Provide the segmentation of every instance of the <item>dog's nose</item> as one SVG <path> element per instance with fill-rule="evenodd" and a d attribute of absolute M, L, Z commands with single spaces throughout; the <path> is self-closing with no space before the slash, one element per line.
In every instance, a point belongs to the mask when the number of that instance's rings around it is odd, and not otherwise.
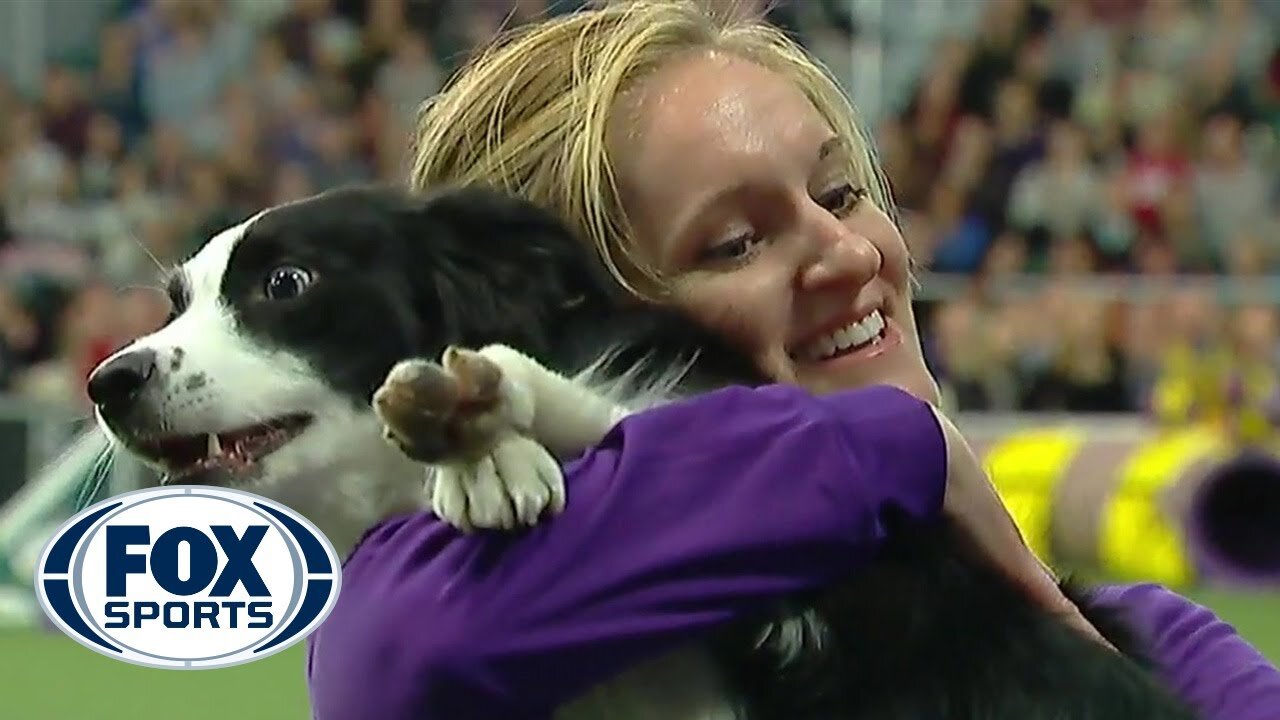
<path fill-rule="evenodd" d="M 137 349 L 120 355 L 101 365 L 92 372 L 87 382 L 87 392 L 92 402 L 100 408 L 127 408 L 136 398 L 156 372 L 156 356 L 153 350 Z"/>

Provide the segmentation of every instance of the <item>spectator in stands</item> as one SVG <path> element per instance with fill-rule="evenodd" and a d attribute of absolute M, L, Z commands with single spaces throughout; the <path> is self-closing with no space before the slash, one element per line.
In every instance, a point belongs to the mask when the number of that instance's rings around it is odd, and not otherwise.
<path fill-rule="evenodd" d="M 91 203 L 110 197 L 117 181 L 116 175 L 119 164 L 124 158 L 125 151 L 123 134 L 119 123 L 108 113 L 97 111 L 89 119 L 85 133 L 84 150 L 77 164 L 77 178 L 80 198 Z"/>
<path fill-rule="evenodd" d="M 442 86 L 445 78 L 443 70 L 432 58 L 432 51 L 425 37 L 412 30 L 401 33 L 389 61 L 384 64 L 378 72 L 375 83 L 376 91 L 391 105 L 404 127 L 408 127 L 416 115 L 417 109 L 422 100 L 435 94 Z"/>
<path fill-rule="evenodd" d="M 1228 430 L 1235 441 L 1242 444 L 1267 445 L 1274 439 L 1276 430 L 1280 428 L 1275 403 L 1280 385 L 1276 368 L 1280 337 L 1277 332 L 1277 319 L 1274 307 L 1267 305 L 1248 305 L 1239 309 L 1229 330 L 1230 364 L 1224 378 L 1222 391 L 1227 397 Z"/>
<path fill-rule="evenodd" d="M 21 304 L 9 288 L 0 286 L 0 390 L 10 391 L 15 378 L 22 368 L 22 361 L 25 354 L 32 350 L 37 339 L 38 328 L 36 322 Z"/>
<path fill-rule="evenodd" d="M 100 34 L 96 66 L 88 78 L 90 105 L 111 116 L 120 124 L 127 146 L 131 144 L 146 131 L 146 120 L 143 114 L 138 69 L 135 60 L 137 51 L 136 34 L 128 24 L 116 22 L 106 25 Z"/>
<path fill-rule="evenodd" d="M 1030 164 L 1017 175 L 1012 186 L 1007 219 L 1011 226 L 1025 233 L 1037 233 L 1049 240 L 1072 237 L 1092 230 L 1100 217 L 1104 191 L 1102 179 L 1089 162 L 1086 145 L 1079 128 L 1068 120 L 1060 120 L 1054 123 L 1049 133 L 1045 157 Z"/>
<path fill-rule="evenodd" d="M 93 254 L 100 258 L 103 275 L 120 286 L 146 282 L 157 271 L 157 262 L 151 259 L 139 243 L 139 238 L 149 235 L 148 226 L 161 221 L 176 212 L 176 203 L 172 197 L 160 192 L 149 184 L 147 168 L 141 159 L 134 157 L 123 161 L 117 169 L 113 196 L 98 203 L 91 218 L 90 239 Z"/>
<path fill-rule="evenodd" d="M 1245 236 L 1268 223 L 1268 213 L 1272 206 L 1271 189 L 1267 177 L 1256 161 L 1248 157 L 1244 148 L 1243 125 L 1239 118 L 1227 113 L 1216 113 L 1205 123 L 1200 160 L 1194 172 L 1195 208 L 1200 220 L 1196 229 L 1201 246 L 1222 262 L 1229 252 L 1229 245 L 1235 242 L 1245 242 Z"/>
<path fill-rule="evenodd" d="M 984 307 L 974 298 L 965 298 L 948 304 L 940 310 L 937 319 L 936 351 L 943 361 L 934 365 L 941 378 L 948 404 L 956 409 L 971 410 L 1017 410 L 1021 391 L 1009 355 L 1017 346 L 1011 339 L 1014 331 L 1004 318 Z"/>
<path fill-rule="evenodd" d="M 19 381 L 16 389 L 23 397 L 47 406 L 73 408 L 81 412 L 89 408 L 84 389 L 88 373 L 117 346 L 115 290 L 101 283 L 91 282 L 73 292 L 58 313 L 54 340 L 55 354 L 32 367 Z"/>
<path fill-rule="evenodd" d="M 1052 328 L 1050 335 L 1053 342 L 1051 359 L 1039 371 L 1027 378 L 1023 407 L 1074 412 L 1121 412 L 1131 410 L 1132 404 L 1125 387 L 1126 371 L 1123 356 L 1111 342 L 1108 332 L 1107 306 L 1103 301 L 1064 290 L 1060 301 L 1048 305 L 1052 312 L 1049 323 L 1042 317 L 1040 322 Z"/>
<path fill-rule="evenodd" d="M 46 72 L 39 100 L 39 112 L 44 137 L 58 146 L 66 158 L 74 162 L 79 160 L 84 151 L 90 119 L 93 114 L 93 110 L 84 95 L 81 80 L 69 67 L 54 63 Z"/>
<path fill-rule="evenodd" d="M 12 108 L 7 123 L 7 207 L 14 232 L 26 235 L 28 241 L 37 242 L 41 239 L 37 231 L 28 226 L 33 222 L 31 218 L 45 199 L 56 196 L 67 168 L 67 161 L 58 146 L 44 136 L 37 112 L 30 107 L 18 106 Z"/>
<path fill-rule="evenodd" d="M 142 92 L 143 108 L 150 120 L 177 127 L 193 122 L 212 106 L 223 84 L 228 77 L 243 70 L 243 64 L 248 55 L 249 38 L 245 26 L 233 17 L 205 10 L 220 6 L 207 4 L 177 4 L 171 23 L 166 23 L 165 36 L 154 38 L 152 46 L 144 48 L 145 59 L 142 68 Z"/>

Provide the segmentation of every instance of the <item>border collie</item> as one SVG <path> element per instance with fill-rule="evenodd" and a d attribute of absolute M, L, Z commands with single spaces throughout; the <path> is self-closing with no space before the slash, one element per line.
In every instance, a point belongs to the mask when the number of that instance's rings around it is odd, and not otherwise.
<path fill-rule="evenodd" d="M 97 418 L 114 443 L 163 472 L 167 482 L 232 485 L 279 499 L 313 519 L 345 555 L 368 527 L 394 512 L 427 507 L 461 527 L 513 527 L 555 512 L 565 500 L 560 470 L 552 457 L 582 451 L 629 411 L 719 386 L 765 382 L 742 356 L 677 314 L 627 303 L 601 268 L 555 217 L 509 196 L 477 188 L 416 196 L 386 188 L 344 188 L 267 210 L 213 238 L 167 280 L 173 312 L 164 326 L 105 359 L 88 380 Z M 789 600 L 766 616 L 724 628 L 707 641 L 633 669 L 559 710 L 557 718 L 697 720 L 1188 720 L 1194 716 L 1154 681 L 1141 651 L 1119 619 L 1085 608 L 1088 617 L 1123 654 L 1110 652 L 1035 607 L 944 524 L 900 533 L 868 568 L 835 589 Z"/>

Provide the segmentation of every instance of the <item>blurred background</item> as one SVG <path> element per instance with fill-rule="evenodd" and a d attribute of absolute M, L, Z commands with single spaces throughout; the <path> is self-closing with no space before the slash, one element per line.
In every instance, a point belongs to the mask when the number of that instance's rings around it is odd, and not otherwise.
<path fill-rule="evenodd" d="M 863 114 L 901 206 L 900 223 L 922 270 L 919 308 L 929 361 L 944 381 L 946 400 L 981 451 L 1025 533 L 1043 556 L 1090 579 L 1164 582 L 1209 605 L 1280 663 L 1280 377 L 1276 374 L 1280 335 L 1280 0 L 782 0 L 769 3 L 768 18 L 793 33 L 830 67 Z M 9 0 L 0 4 L 0 689 L 0 716 L 38 720 L 93 718 L 306 718 L 302 653 L 288 652 L 249 666 L 194 674 L 147 670 L 109 661 L 44 628 L 31 588 L 32 569 L 49 533 L 75 509 L 86 469 L 100 460 L 98 445 L 68 445 L 88 416 L 83 380 L 99 359 L 164 318 L 164 302 L 148 290 L 158 271 L 196 250 L 211 234 L 261 208 L 354 180 L 401 180 L 414 109 L 501 28 L 580 7 L 576 0 Z M 127 490 L 146 480 L 122 465 L 102 492 Z M 766 3 L 731 0 L 740 12 L 760 12 Z"/>

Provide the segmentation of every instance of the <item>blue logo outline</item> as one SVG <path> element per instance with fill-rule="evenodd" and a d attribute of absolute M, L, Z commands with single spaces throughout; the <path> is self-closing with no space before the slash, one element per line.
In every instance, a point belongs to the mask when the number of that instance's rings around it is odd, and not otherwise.
<path fill-rule="evenodd" d="M 328 538 L 307 518 L 277 501 L 243 490 L 213 486 L 149 487 L 116 495 L 86 508 L 63 523 L 46 544 L 35 574 L 35 589 L 42 611 L 61 632 L 96 653 L 130 664 L 161 669 L 196 670 L 230 667 L 256 661 L 287 649 L 309 636 L 333 610 L 340 592 L 342 562 Z M 296 579 L 286 611 L 263 636 L 239 650 L 207 658 L 165 657 L 128 647 L 105 631 L 85 609 L 80 587 L 87 544 L 114 516 L 129 508 L 167 498 L 192 496 L 231 502 L 265 520 L 286 540 Z M 148 662 L 144 657 L 152 657 L 160 662 Z"/>

